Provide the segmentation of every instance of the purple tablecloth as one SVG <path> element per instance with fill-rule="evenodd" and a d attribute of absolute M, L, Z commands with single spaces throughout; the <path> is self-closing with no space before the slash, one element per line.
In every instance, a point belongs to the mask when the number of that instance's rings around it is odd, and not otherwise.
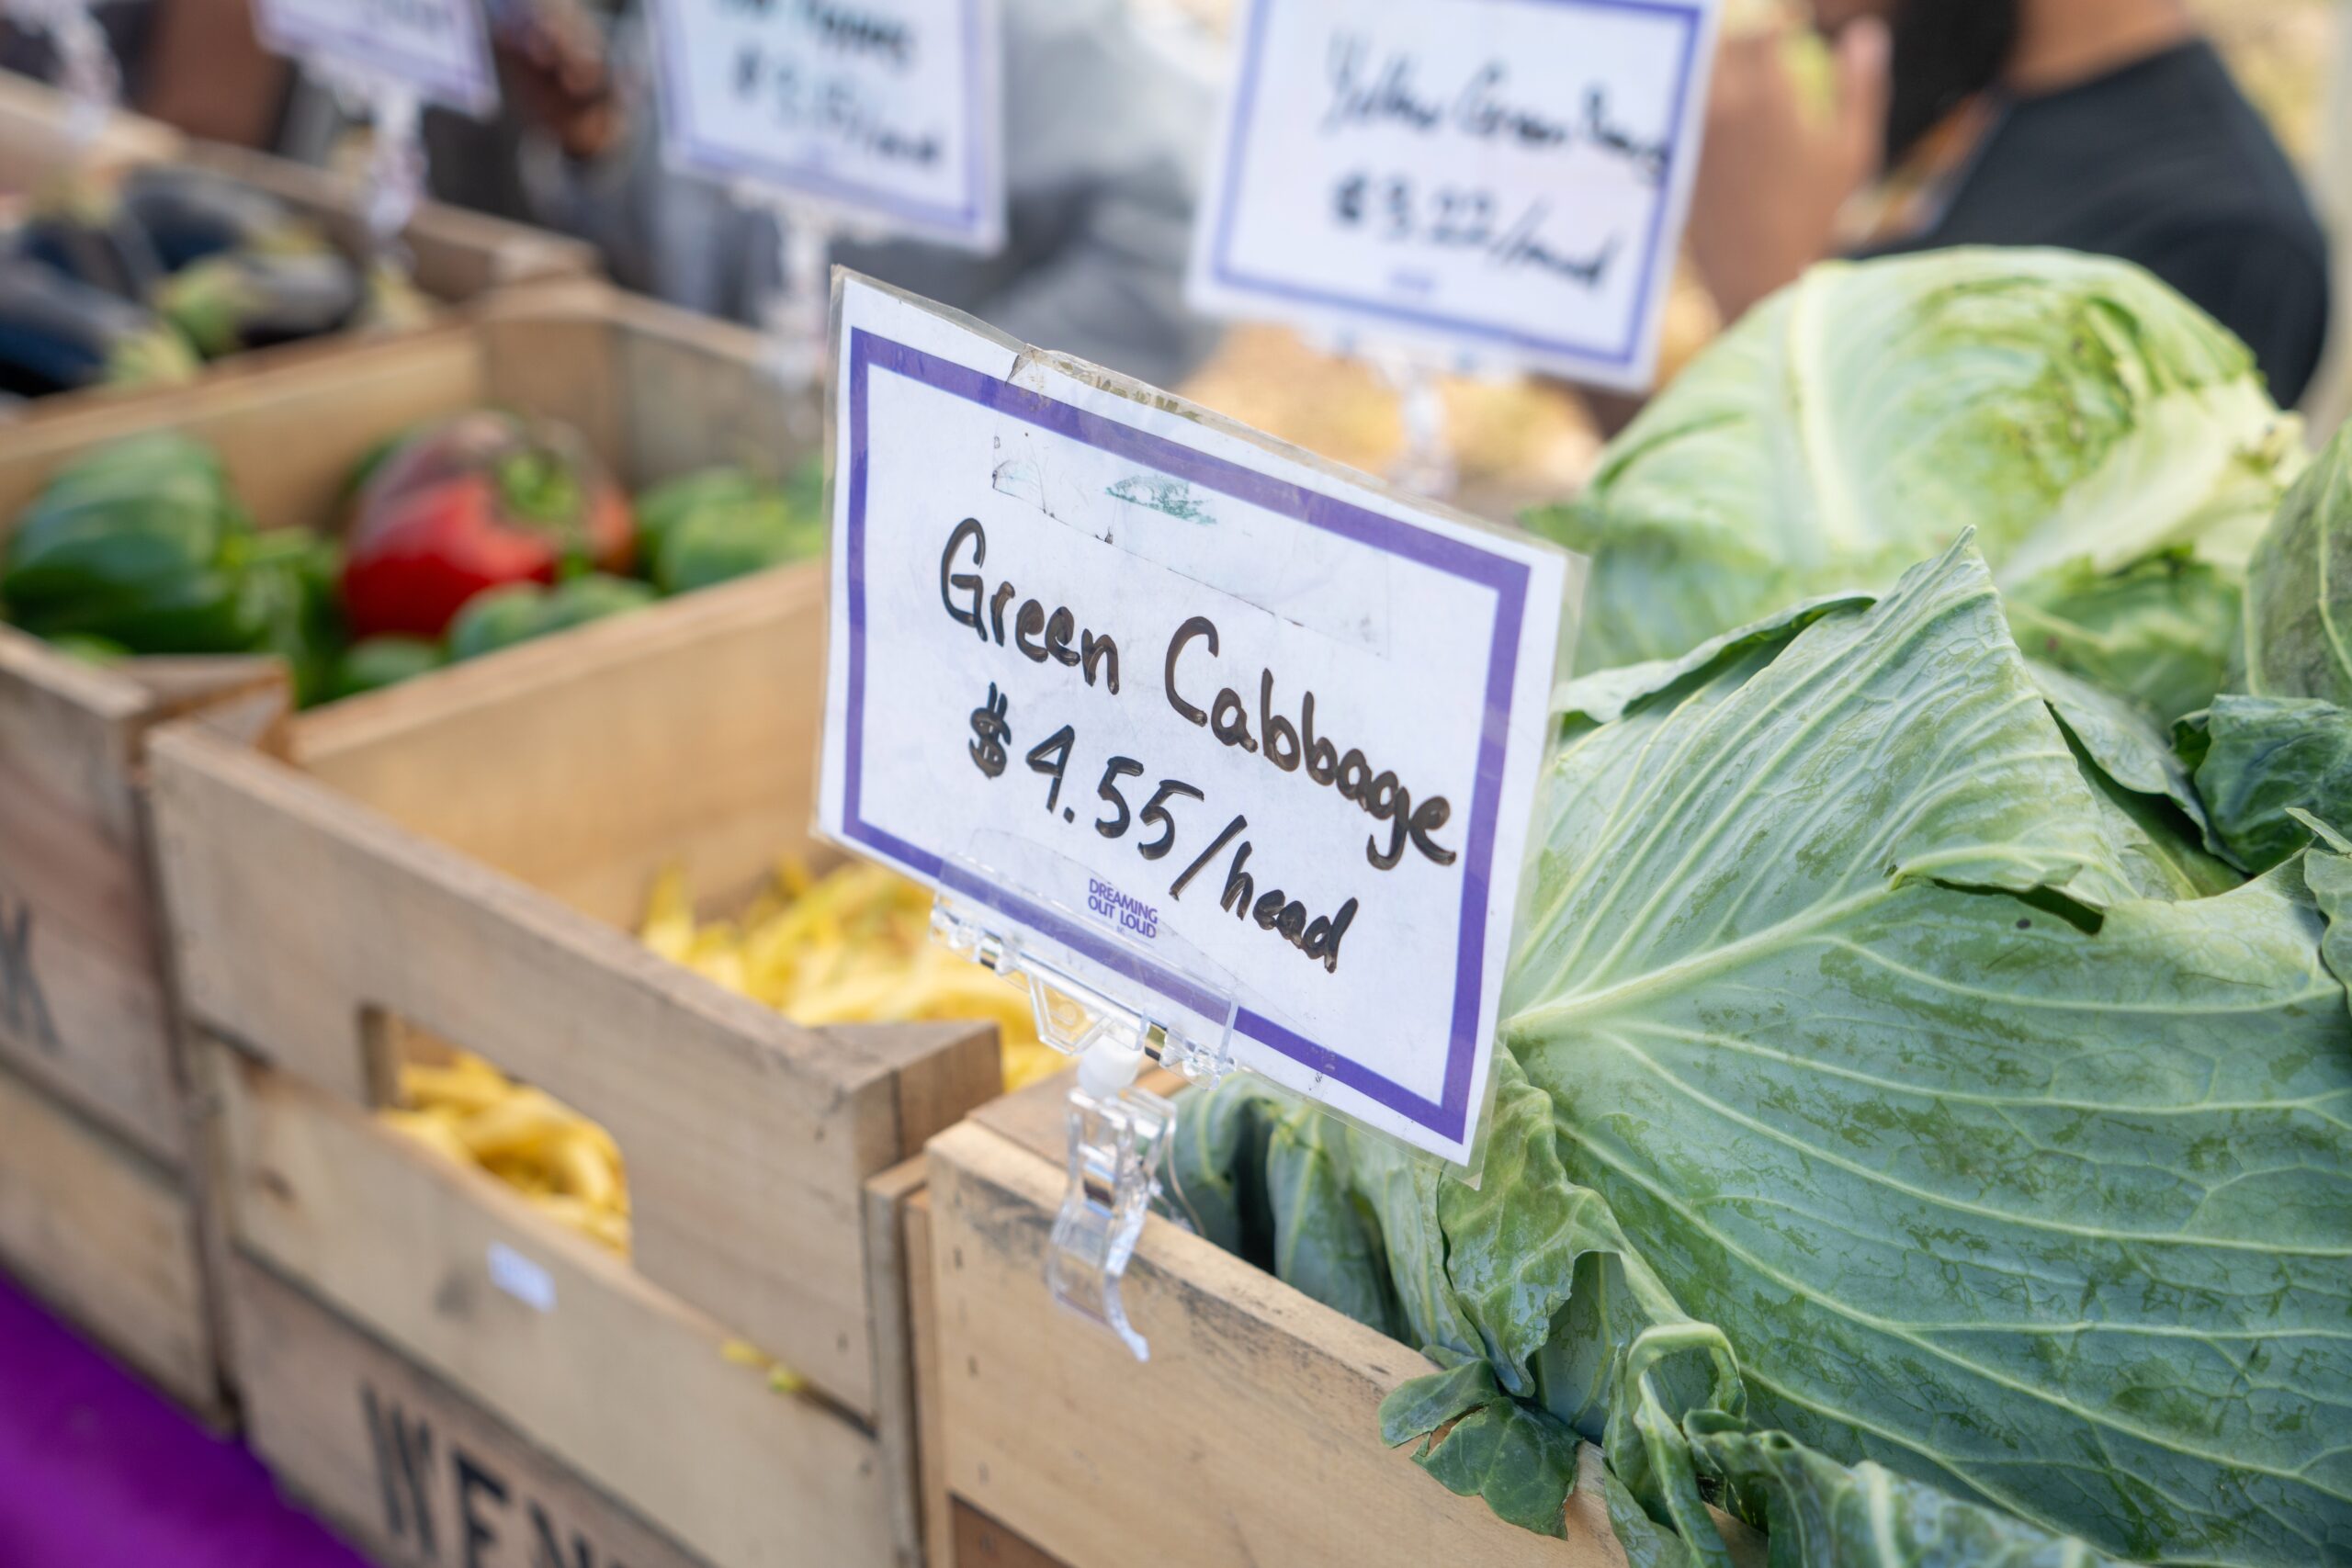
<path fill-rule="evenodd" d="M 214 1438 L 76 1337 L 0 1276 L 0 1564 L 7 1568 L 362 1568 L 362 1562 L 315 1521 L 280 1501 L 260 1462 L 239 1444 Z"/>

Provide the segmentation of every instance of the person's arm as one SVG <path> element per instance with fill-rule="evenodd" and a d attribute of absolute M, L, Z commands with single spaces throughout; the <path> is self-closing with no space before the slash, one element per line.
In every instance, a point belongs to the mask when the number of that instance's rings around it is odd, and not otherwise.
<path fill-rule="evenodd" d="M 1891 42 L 1884 24 L 1867 18 L 1846 27 L 1837 44 L 1837 107 L 1826 118 L 1805 106 L 1786 63 L 1783 29 L 1775 28 L 1728 36 L 1719 48 L 1710 95 L 1704 147 L 1694 189 L 1688 234 L 1693 258 L 1727 323 L 1833 252 L 1839 211 L 1881 169 L 1890 86 Z"/>
<path fill-rule="evenodd" d="M 261 48 L 253 28 L 249 0 L 156 0 L 140 110 L 198 138 L 254 148 L 268 147 L 277 130 L 288 85 L 288 66 Z"/>

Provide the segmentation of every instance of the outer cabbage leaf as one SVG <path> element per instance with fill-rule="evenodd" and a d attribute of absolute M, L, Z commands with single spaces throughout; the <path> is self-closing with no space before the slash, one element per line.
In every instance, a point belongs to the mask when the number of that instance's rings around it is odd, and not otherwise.
<path fill-rule="evenodd" d="M 1350 1128 L 1345 1130 L 1349 1185 L 1378 1229 L 1407 1342 L 1438 1352 L 1476 1353 L 1479 1342 L 1445 1271 L 1446 1243 L 1437 1213 L 1444 1166 L 1387 1137 Z"/>
<path fill-rule="evenodd" d="M 2259 544 L 2247 572 L 2243 657 L 2245 691 L 2253 694 L 2319 699 L 2352 708 L 2352 427 L 2335 435 L 2321 457 L 2290 490 Z"/>
<path fill-rule="evenodd" d="M 1273 1266 L 1274 1230 L 1264 1172 L 1268 1143 L 1278 1121 L 1291 1112 L 1295 1102 L 1254 1075 L 1235 1075 L 1210 1089 L 1190 1092 L 1179 1099 L 1176 1122 L 1161 1146 L 1159 1209 L 1225 1250 L 1266 1269 Z"/>
<path fill-rule="evenodd" d="M 2267 871 L 2307 846 L 2312 832 L 2291 814 L 2306 810 L 2324 819 L 2352 821 L 2352 713 L 2318 700 L 2223 695 L 2207 712 L 2191 715 L 2176 727 L 2176 740 L 2183 758 L 2195 767 L 2195 784 L 2208 808 L 2218 842 L 2236 862 L 2253 871 Z"/>
<path fill-rule="evenodd" d="M 1395 1337 L 1404 1327 L 1389 1281 L 1378 1234 L 1348 1189 L 1342 1167 L 1329 1145 L 1344 1139 L 1334 1123 L 1311 1110 L 1303 1110 L 1275 1127 L 1266 1152 L 1266 1186 L 1274 1223 L 1274 1270 L 1279 1277 L 1325 1304 Z"/>
<path fill-rule="evenodd" d="M 1914 571 L 1875 609 L 1840 611 L 1641 700 L 1610 693 L 1605 723 L 1579 712 L 1573 686 L 1544 795 L 1532 896 L 1505 1000 L 1504 1042 L 1552 1103 L 1565 1181 L 1599 1193 L 1675 1303 L 1736 1348 L 1749 1431 L 1779 1431 L 1843 1466 L 1866 1462 L 2116 1554 L 2167 1562 L 2298 1565 L 2352 1555 L 2352 1021 L 2320 953 L 2321 919 L 2293 867 L 2218 897 L 2175 902 L 2139 896 L 2105 819 L 2006 629 L 1990 573 L 1964 548 Z M 1647 1511 L 1694 1541 L 1676 1451 L 1708 1409 L 1643 1368 L 1611 1397 L 1609 1459 Z"/>
<path fill-rule="evenodd" d="M 1565 1535 L 1565 1502 L 1577 1483 L 1580 1446 L 1574 1433 L 1546 1413 L 1511 1401 L 1496 1382 L 1491 1368 L 1477 1357 L 1434 1351 L 1444 1371 L 1401 1386 L 1384 1400 L 1381 1409 L 1384 1438 L 1393 1446 L 1422 1438 L 1416 1461 L 1458 1495 L 1481 1495 L 1503 1519 L 1543 1535 Z"/>
<path fill-rule="evenodd" d="M 2029 660 L 2033 678 L 2075 750 L 2080 766 L 2107 805 L 2110 836 L 2141 894 L 2179 899 L 2228 891 L 2243 880 L 2236 869 L 2211 852 L 2220 848 L 2186 764 L 2138 707 L 2107 690 L 2052 667 Z"/>
<path fill-rule="evenodd" d="M 1990 1509 L 1973 1506 L 1869 1463 L 1842 1467 L 1780 1434 L 1731 1431 L 1697 1438 L 1711 1467 L 1736 1490 L 1757 1497 L 1767 1522 L 1770 1568 L 2111 1568 L 2115 1561 L 2077 1540 L 2058 1536 Z"/>
<path fill-rule="evenodd" d="M 2293 421 L 2270 403 L 2248 350 L 2154 277 L 2127 264 L 2054 251 L 1961 249 L 1861 264 L 1826 264 L 1755 310 L 1688 369 L 1612 444 L 1588 494 L 1572 505 L 1531 516 L 1532 525 L 1595 557 L 1577 667 L 1585 671 L 1673 656 L 1805 595 L 1847 589 L 1880 590 L 1973 525 L 2005 592 L 2063 575 L 2045 610 L 2093 637 L 2117 631 L 2115 608 L 2085 599 L 2082 582 L 2188 549 L 2234 583 L 2300 458 Z M 2213 666 L 2229 645 L 2206 594 L 2166 614 L 2220 637 L 2199 657 Z M 2211 694 L 2202 677 L 2168 676 L 2137 694 L 2158 705 Z M 2071 633 L 2036 650 L 2070 665 Z"/>
<path fill-rule="evenodd" d="M 2205 706 L 2226 684 L 2239 637 L 2243 591 L 2234 575 L 2175 550 L 2103 575 L 2082 561 L 2006 587 L 2004 596 L 2011 628 L 2027 654 L 2129 698 L 2161 723 Z"/>
<path fill-rule="evenodd" d="M 2312 833 L 2317 840 L 2301 863 L 2305 881 L 2329 927 L 2322 944 L 2323 956 L 2333 975 L 2352 988 L 2352 842 L 2327 824 L 2305 812 L 2293 813 Z"/>

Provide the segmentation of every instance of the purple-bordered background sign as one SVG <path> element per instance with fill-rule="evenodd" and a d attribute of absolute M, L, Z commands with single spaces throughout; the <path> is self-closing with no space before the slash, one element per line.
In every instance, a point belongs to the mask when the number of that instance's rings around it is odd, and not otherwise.
<path fill-rule="evenodd" d="M 1238 26 L 1238 62 L 1195 242 L 1188 287 L 1195 306 L 1214 313 L 1284 320 L 1319 331 L 1402 344 L 1466 363 L 1526 367 L 1613 388 L 1647 388 L 1697 160 L 1718 0 L 1250 0 Z"/>
<path fill-rule="evenodd" d="M 761 12 L 718 0 L 653 0 L 658 94 L 667 157 L 677 167 L 712 180 L 752 186 L 877 231 L 990 253 L 1003 242 L 1002 28 L 998 0 L 876 0 L 855 9 L 778 5 Z"/>
<path fill-rule="evenodd" d="M 324 65 L 356 77 L 391 79 L 411 87 L 422 101 L 481 118 L 492 112 L 500 102 L 481 12 L 476 0 L 253 0 L 257 33 L 265 47 L 276 53 Z"/>
<path fill-rule="evenodd" d="M 1377 1128 L 1459 1162 L 1469 1157 L 1486 1100 L 1497 999 L 1555 663 L 1570 558 L 1392 494 L 1147 392 L 1064 373 L 947 314 L 854 278 L 837 295 L 834 596 L 820 822 L 830 835 L 992 914 L 1106 994 L 1208 1031 L 1233 1007 L 1235 1059 Z M 1328 741 L 1339 774 L 1445 803 L 1426 852 L 1305 767 L 1276 766 L 1273 716 Z M 1311 936 L 1250 916 L 1265 898 L 1323 921 L 1354 902 L 1336 961 L 1317 963 Z M 1114 642 L 1117 692 L 1077 657 L 1091 639 Z"/>

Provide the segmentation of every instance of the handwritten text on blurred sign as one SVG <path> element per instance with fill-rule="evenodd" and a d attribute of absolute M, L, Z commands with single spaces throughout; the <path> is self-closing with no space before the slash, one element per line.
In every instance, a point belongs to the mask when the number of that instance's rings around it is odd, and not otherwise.
<path fill-rule="evenodd" d="M 1430 347 L 1466 359 L 1520 365 L 1611 387 L 1646 387 L 1695 168 L 1715 23 L 1715 0 L 1251 0 L 1238 24 L 1239 52 L 1220 148 L 1196 231 L 1190 285 L 1194 303 L 1216 313 L 1288 320 L 1313 328 Z"/>
<path fill-rule="evenodd" d="M 272 51 L 319 64 L 360 79 L 389 79 L 408 85 L 423 101 L 477 115 L 488 113 L 499 102 L 481 13 L 476 0 L 254 0 L 259 39 Z"/>
<path fill-rule="evenodd" d="M 881 230 L 988 252 L 1001 245 L 1004 223 L 1001 23 L 997 0 L 658 0 L 654 6 L 665 140 L 673 163 L 706 177 L 754 186 Z"/>

